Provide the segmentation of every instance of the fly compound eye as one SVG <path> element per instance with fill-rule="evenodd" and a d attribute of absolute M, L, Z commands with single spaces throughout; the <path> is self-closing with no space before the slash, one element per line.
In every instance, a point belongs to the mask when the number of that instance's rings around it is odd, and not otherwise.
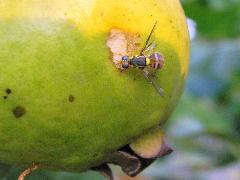
<path fill-rule="evenodd" d="M 122 63 L 122 67 L 125 69 L 127 69 L 129 66 L 129 64 L 127 63 L 123 64 Z"/>
<path fill-rule="evenodd" d="M 127 56 L 123 56 L 122 59 L 124 61 L 128 61 L 129 57 Z"/>

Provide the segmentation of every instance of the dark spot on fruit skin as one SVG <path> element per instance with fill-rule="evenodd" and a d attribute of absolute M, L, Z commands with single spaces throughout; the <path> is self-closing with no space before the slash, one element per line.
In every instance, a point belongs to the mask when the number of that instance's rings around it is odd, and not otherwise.
<path fill-rule="evenodd" d="M 17 106 L 17 107 L 12 110 L 14 111 L 12 111 L 14 115 L 16 118 L 20 118 L 24 115 L 26 114 L 26 109 L 25 108 L 21 106 Z"/>
<path fill-rule="evenodd" d="M 4 99 L 7 99 L 7 96 L 3 96 Z"/>
<path fill-rule="evenodd" d="M 7 94 L 11 94 L 12 92 L 12 90 L 8 88 L 7 87 L 6 92 Z"/>
<path fill-rule="evenodd" d="M 68 97 L 69 102 L 74 102 L 75 99 L 73 95 L 69 95 L 69 99 Z"/>

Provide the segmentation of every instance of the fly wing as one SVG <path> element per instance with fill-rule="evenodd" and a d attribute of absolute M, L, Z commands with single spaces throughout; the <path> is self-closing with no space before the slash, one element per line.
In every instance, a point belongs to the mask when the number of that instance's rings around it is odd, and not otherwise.
<path fill-rule="evenodd" d="M 157 23 L 157 21 L 156 21 L 147 39 L 144 46 L 141 51 L 140 54 L 141 55 L 143 55 L 143 53 L 148 46 L 149 48 L 149 45 L 148 44 L 151 38 L 153 33 L 155 30 Z"/>
<path fill-rule="evenodd" d="M 144 68 L 143 71 L 145 77 L 153 86 L 159 94 L 159 95 L 163 97 L 164 95 L 164 91 L 157 83 L 154 79 L 153 76 L 151 76 L 147 69 Z"/>
<path fill-rule="evenodd" d="M 157 70 L 156 69 L 151 67 L 152 66 L 147 66 L 144 68 L 147 73 L 148 71 L 148 76 L 152 76 L 150 77 L 155 78 L 157 75 Z"/>
<path fill-rule="evenodd" d="M 154 40 L 153 42 L 150 43 L 143 52 L 143 53 L 145 56 L 150 54 L 151 51 L 156 48 L 156 44 Z"/>

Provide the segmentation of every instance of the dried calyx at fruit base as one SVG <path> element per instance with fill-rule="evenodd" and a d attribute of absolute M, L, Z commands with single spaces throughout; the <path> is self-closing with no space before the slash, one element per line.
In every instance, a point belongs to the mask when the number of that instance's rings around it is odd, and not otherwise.
<path fill-rule="evenodd" d="M 92 170 L 98 171 L 108 178 L 108 179 L 113 180 L 113 176 L 111 170 L 108 165 L 108 163 L 119 165 L 125 173 L 129 176 L 133 177 L 137 175 L 141 172 L 158 158 L 162 157 L 169 154 L 173 151 L 168 145 L 165 141 L 165 137 L 163 132 L 160 127 L 156 127 L 158 128 L 153 129 L 146 134 L 145 134 L 137 139 L 132 143 L 123 147 L 117 151 L 116 151 L 108 156 L 108 158 L 105 163 L 97 167 L 92 168 Z"/>

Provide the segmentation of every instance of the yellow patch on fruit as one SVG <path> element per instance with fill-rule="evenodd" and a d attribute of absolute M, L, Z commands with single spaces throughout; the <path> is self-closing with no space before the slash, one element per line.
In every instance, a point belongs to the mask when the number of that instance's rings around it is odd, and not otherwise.
<path fill-rule="evenodd" d="M 185 76 L 187 75 L 188 67 L 188 58 L 189 40 L 186 24 L 185 16 L 179 16 L 179 14 L 183 14 L 183 10 L 179 4 L 179 0 L 148 0 L 147 3 L 143 0 L 138 1 L 134 0 L 125 1 L 119 0 L 112 1 L 112 0 L 65 0 L 55 0 L 49 1 L 45 0 L 41 1 L 23 0 L 17 4 L 16 1 L 8 1 L 2 2 L 0 8 L 2 17 L 6 18 L 25 17 L 33 19 L 38 18 L 49 18 L 55 20 L 65 20 L 70 21 L 84 33 L 90 36 L 103 32 L 108 32 L 112 28 L 116 28 L 131 32 L 136 32 L 144 35 L 145 38 L 142 38 L 144 41 L 155 21 L 158 21 L 158 27 L 156 31 L 156 35 L 162 42 L 167 42 L 178 51 L 182 70 L 181 69 L 181 74 Z"/>

